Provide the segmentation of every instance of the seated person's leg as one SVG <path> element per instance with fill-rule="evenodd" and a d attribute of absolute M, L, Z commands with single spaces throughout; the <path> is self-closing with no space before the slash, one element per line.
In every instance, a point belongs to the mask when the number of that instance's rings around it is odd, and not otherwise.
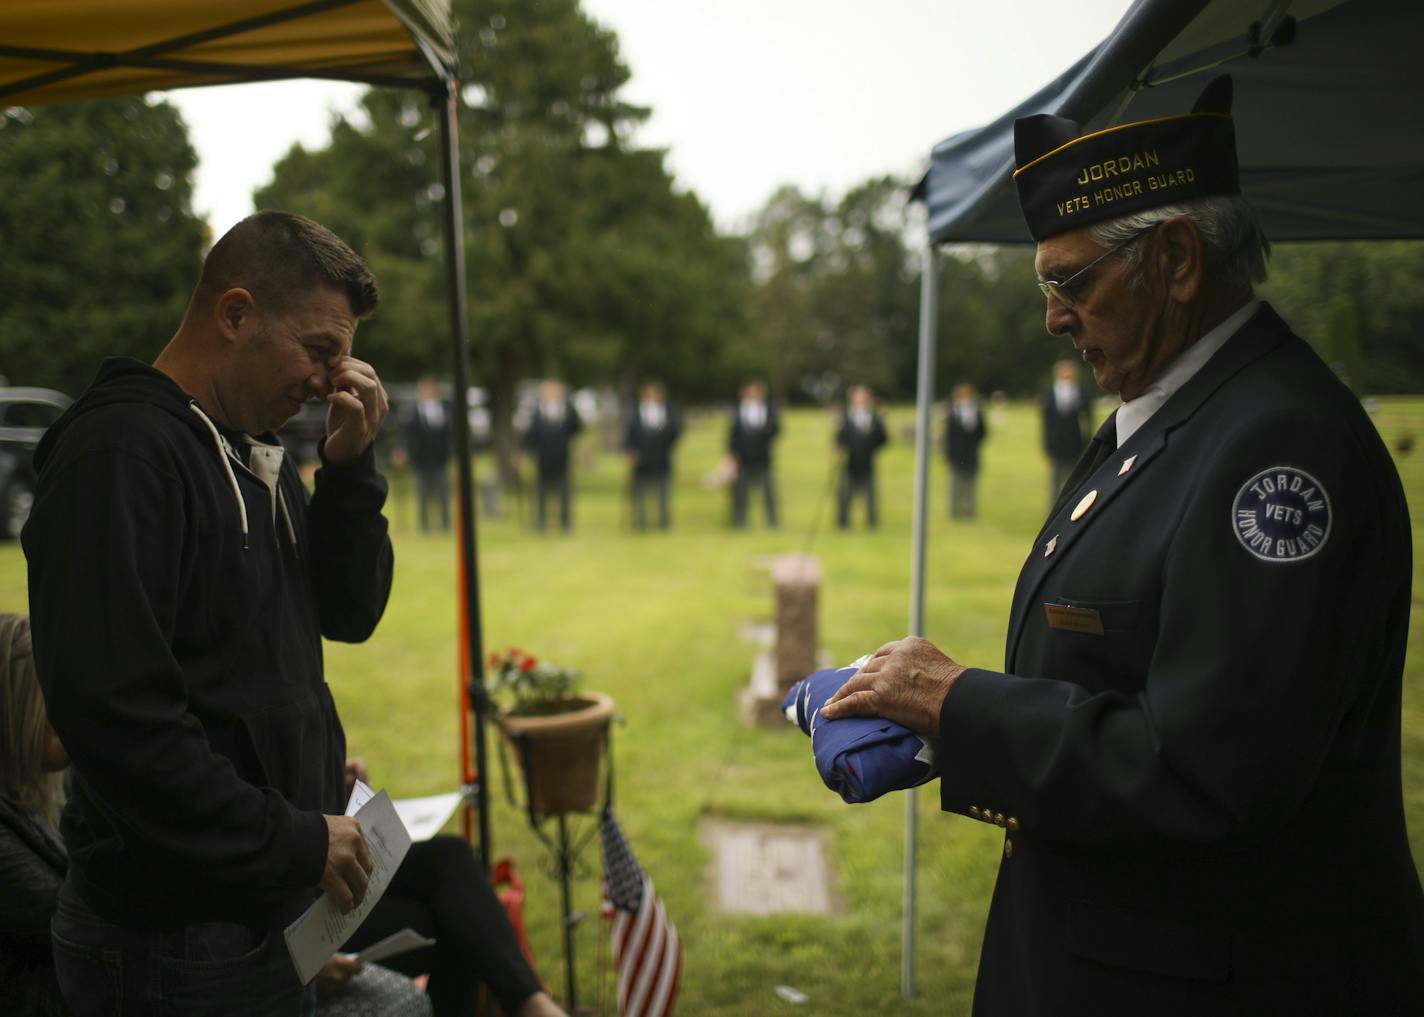
<path fill-rule="evenodd" d="M 386 959 L 384 965 L 409 974 L 430 973 L 429 991 L 437 1016 L 474 1013 L 480 981 L 487 985 L 505 1012 L 512 1015 L 542 987 L 523 956 L 506 914 L 469 846 L 458 837 L 444 835 L 413 844 L 384 897 L 344 949 L 353 952 L 407 926 L 437 942 L 435 946 Z"/>

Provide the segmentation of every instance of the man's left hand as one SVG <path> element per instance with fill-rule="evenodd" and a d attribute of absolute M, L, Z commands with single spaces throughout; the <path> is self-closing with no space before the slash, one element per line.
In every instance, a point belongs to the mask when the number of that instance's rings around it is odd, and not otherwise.
<path fill-rule="evenodd" d="M 859 716 L 881 717 L 898 723 L 920 734 L 935 738 L 939 730 L 940 711 L 946 694 L 965 668 L 941 652 L 930 641 L 917 637 L 910 637 L 883 645 L 862 668 L 843 685 L 821 710 L 821 716 L 828 720 Z"/>
<path fill-rule="evenodd" d="M 374 440 L 389 407 L 386 393 L 373 367 L 351 356 L 334 357 L 329 363 L 329 380 L 327 434 L 324 455 L 327 461 L 334 464 L 349 462 L 359 457 Z"/>

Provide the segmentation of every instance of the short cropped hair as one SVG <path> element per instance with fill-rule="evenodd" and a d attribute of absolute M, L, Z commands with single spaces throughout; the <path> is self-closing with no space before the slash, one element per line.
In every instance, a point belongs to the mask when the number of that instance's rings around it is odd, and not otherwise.
<path fill-rule="evenodd" d="M 1216 286 L 1229 289 L 1266 280 L 1270 245 L 1254 207 L 1242 195 L 1210 195 L 1155 208 L 1090 225 L 1087 229 L 1094 242 L 1106 248 L 1110 248 L 1146 231 L 1157 223 L 1176 216 L 1186 216 L 1196 225 L 1205 249 L 1205 276 Z M 1122 251 L 1122 260 L 1133 272 L 1133 286 L 1140 282 L 1136 270 L 1142 260 L 1143 246 L 1129 243 Z"/>
<path fill-rule="evenodd" d="M 283 211 L 262 210 L 238 222 L 213 247 L 204 262 L 201 278 L 195 291 L 195 301 L 214 301 L 229 289 L 239 287 L 250 291 L 262 312 L 280 314 L 289 310 L 303 297 L 320 288 L 333 288 L 346 295 L 352 312 L 359 319 L 372 314 L 379 300 L 376 282 L 362 258 L 330 230 L 309 218 Z"/>

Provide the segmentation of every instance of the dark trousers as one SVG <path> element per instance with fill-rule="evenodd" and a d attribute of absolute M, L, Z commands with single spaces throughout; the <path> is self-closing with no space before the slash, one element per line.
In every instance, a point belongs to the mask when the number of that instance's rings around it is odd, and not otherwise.
<path fill-rule="evenodd" d="M 308 992 L 298 981 L 280 929 L 263 930 L 228 922 L 199 923 L 174 931 L 147 931 L 118 926 L 95 914 L 68 880 L 60 890 L 51 927 L 56 972 L 63 995 L 75 1017 L 164 1017 L 173 1013 L 193 1017 L 230 1017 L 236 1013 L 256 1017 L 299 1017 L 308 1001 Z"/>
<path fill-rule="evenodd" d="M 670 478 L 667 473 L 657 474 L 641 474 L 634 472 L 632 486 L 635 526 L 640 532 L 648 529 L 647 522 L 646 502 L 655 492 L 658 500 L 659 518 L 659 527 L 666 531 L 670 526 Z"/>
<path fill-rule="evenodd" d="M 540 531 L 546 530 L 546 501 L 552 495 L 559 499 L 559 513 L 561 529 L 568 532 L 571 528 L 571 484 L 567 471 L 561 473 L 549 475 L 541 473 L 538 478 L 536 492 L 536 528 Z"/>
<path fill-rule="evenodd" d="M 950 509 L 952 518 L 973 519 L 977 514 L 977 470 L 951 466 Z"/>
<path fill-rule="evenodd" d="M 435 945 L 388 958 L 381 964 L 410 975 L 430 973 L 428 989 L 436 1017 L 468 1017 L 477 1013 L 479 985 L 485 983 L 506 1014 L 512 1014 L 541 987 L 521 951 L 508 918 L 469 846 L 458 837 L 439 835 L 429 841 L 413 843 L 384 896 L 343 949 L 354 952 L 406 927 L 437 941 Z"/>
<path fill-rule="evenodd" d="M 417 469 L 417 486 L 420 530 L 427 533 L 430 528 L 430 518 L 432 507 L 438 508 L 441 531 L 448 532 L 450 528 L 450 485 L 449 470 L 447 466 L 423 467 Z"/>
<path fill-rule="evenodd" d="M 749 467 L 739 465 L 733 489 L 733 525 L 739 528 L 747 526 L 748 506 L 751 488 L 759 486 L 763 492 L 765 520 L 768 527 L 776 528 L 778 524 L 776 498 L 772 473 L 768 467 Z"/>
<path fill-rule="evenodd" d="M 858 494 L 864 496 L 866 508 L 866 522 L 868 527 L 873 529 L 878 525 L 876 487 L 873 472 L 857 473 L 847 470 L 842 470 L 839 489 L 837 523 L 842 530 L 849 527 L 852 502 Z"/>

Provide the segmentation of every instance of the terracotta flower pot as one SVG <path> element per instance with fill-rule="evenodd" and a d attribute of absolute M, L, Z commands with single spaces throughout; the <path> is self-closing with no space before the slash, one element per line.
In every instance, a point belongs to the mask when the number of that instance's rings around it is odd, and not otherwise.
<path fill-rule="evenodd" d="M 502 709 L 497 723 L 525 774 L 533 810 L 538 817 L 592 810 L 598 799 L 601 756 L 606 742 L 608 725 L 614 710 L 613 700 L 603 693 L 589 692 L 569 697 L 567 711 L 532 715 L 513 715 Z"/>

